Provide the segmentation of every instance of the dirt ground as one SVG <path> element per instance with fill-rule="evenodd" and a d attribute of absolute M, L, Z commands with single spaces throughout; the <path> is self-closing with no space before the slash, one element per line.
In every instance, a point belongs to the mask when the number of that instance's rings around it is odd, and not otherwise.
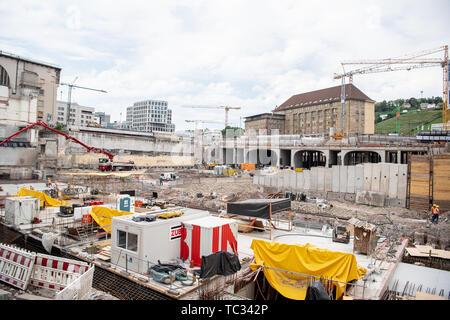
<path fill-rule="evenodd" d="M 441 249 L 450 248 L 450 229 L 449 212 L 443 212 L 440 216 L 438 224 L 430 224 L 431 215 L 424 211 L 417 211 L 395 207 L 379 207 L 364 205 L 359 205 L 351 202 L 327 201 L 327 208 L 321 208 L 315 203 L 300 201 L 291 201 L 292 212 L 296 212 L 296 219 L 316 221 L 331 224 L 336 222 L 343 223 L 353 217 L 374 224 L 378 227 L 377 231 L 379 235 L 394 235 L 398 237 L 407 237 L 415 244 L 429 244 Z M 270 194 L 276 193 L 275 190 L 253 184 L 252 178 L 248 176 L 233 179 L 232 183 L 225 179 L 203 179 L 201 183 L 194 183 L 181 187 L 172 187 L 167 184 L 159 187 L 159 198 L 168 202 L 176 203 L 177 201 L 215 211 L 225 210 L 227 202 L 251 199 L 265 198 Z M 210 197 L 214 191 L 216 198 Z"/>

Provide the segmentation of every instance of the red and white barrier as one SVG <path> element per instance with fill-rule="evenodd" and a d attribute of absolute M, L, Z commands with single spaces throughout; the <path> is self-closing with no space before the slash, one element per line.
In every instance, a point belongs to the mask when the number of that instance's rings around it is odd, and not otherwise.
<path fill-rule="evenodd" d="M 63 290 L 65 288 L 83 274 L 90 268 L 90 265 L 87 263 L 69 259 L 61 258 L 49 255 L 41 254 L 37 254 L 35 258 L 35 262 L 31 278 L 30 284 L 39 287 L 50 289 L 57 291 Z"/>
<path fill-rule="evenodd" d="M 186 261 L 189 260 L 193 261 L 194 266 L 201 266 L 201 257 L 206 256 L 219 251 L 227 251 L 237 255 L 237 242 L 238 226 L 236 221 L 229 219 L 214 217 L 211 216 L 187 221 L 184 222 L 181 232 L 181 237 L 180 258 Z"/>
<path fill-rule="evenodd" d="M 30 280 L 36 255 L 36 253 L 4 244 L 0 244 L 0 280 L 25 291 Z"/>
<path fill-rule="evenodd" d="M 55 300 L 86 300 L 89 296 L 92 285 L 93 278 L 94 272 L 94 267 L 91 267 L 74 281 L 70 283 L 67 287 L 60 291 L 56 293 Z"/>

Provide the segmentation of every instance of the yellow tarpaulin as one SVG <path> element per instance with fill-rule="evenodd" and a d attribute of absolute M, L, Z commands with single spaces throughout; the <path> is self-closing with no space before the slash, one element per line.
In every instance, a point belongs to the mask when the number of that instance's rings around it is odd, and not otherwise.
<path fill-rule="evenodd" d="M 57 207 L 69 205 L 64 201 L 62 201 L 55 199 L 52 198 L 46 194 L 42 192 L 39 192 L 34 190 L 30 190 L 25 188 L 21 188 L 18 193 L 18 194 L 14 196 L 17 197 L 29 196 L 37 198 L 41 200 L 41 204 L 43 201 L 47 207 Z"/>
<path fill-rule="evenodd" d="M 357 265 L 356 258 L 353 254 L 348 253 L 336 252 L 318 248 L 310 244 L 302 245 L 294 245 L 271 242 L 260 240 L 253 240 L 250 248 L 254 251 L 255 263 L 250 265 L 253 270 L 257 270 L 259 266 L 264 266 L 281 270 L 286 271 L 325 278 L 343 282 L 347 282 L 362 278 L 367 271 L 363 268 Z M 308 286 L 307 278 L 299 275 L 264 268 L 264 274 L 270 285 L 286 298 L 297 300 L 304 300 L 306 295 L 306 290 Z M 346 285 L 341 283 L 333 282 L 336 287 L 336 298 L 339 298 L 344 293 Z"/>
<path fill-rule="evenodd" d="M 111 231 L 111 219 L 112 217 L 121 216 L 132 214 L 134 214 L 132 212 L 122 211 L 105 207 L 98 206 L 94 206 L 91 211 L 90 214 L 97 224 L 101 227 L 106 231 L 109 232 Z"/>

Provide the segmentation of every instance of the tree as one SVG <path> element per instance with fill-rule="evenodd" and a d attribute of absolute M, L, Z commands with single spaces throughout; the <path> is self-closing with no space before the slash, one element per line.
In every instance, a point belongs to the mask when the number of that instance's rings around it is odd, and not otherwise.
<path fill-rule="evenodd" d="M 411 107 L 418 107 L 419 105 L 419 104 L 416 98 L 413 97 L 409 99 L 408 102 L 410 103 Z"/>
<path fill-rule="evenodd" d="M 223 138 L 224 137 L 230 137 L 230 136 L 230 132 L 232 134 L 231 136 L 236 137 L 242 136 L 244 133 L 244 129 L 237 127 L 226 126 L 223 130 L 221 130 Z"/>

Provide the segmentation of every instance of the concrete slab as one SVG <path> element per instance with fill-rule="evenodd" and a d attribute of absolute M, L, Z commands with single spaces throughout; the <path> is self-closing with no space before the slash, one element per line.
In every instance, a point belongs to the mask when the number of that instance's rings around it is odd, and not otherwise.
<path fill-rule="evenodd" d="M 381 167 L 380 186 L 380 192 L 383 192 L 388 198 L 389 196 L 389 191 L 390 171 L 390 166 L 385 164 L 382 164 Z"/>
<path fill-rule="evenodd" d="M 310 190 L 312 190 L 316 191 L 317 189 L 318 172 L 318 168 L 316 167 L 312 167 L 310 171 Z"/>
<path fill-rule="evenodd" d="M 339 166 L 339 192 L 344 193 L 348 192 L 347 191 L 348 170 L 348 166 Z"/>
<path fill-rule="evenodd" d="M 355 193 L 363 190 L 364 174 L 364 166 L 362 165 L 356 165 L 355 168 Z"/>
<path fill-rule="evenodd" d="M 380 164 L 372 164 L 372 174 L 371 191 L 378 192 L 380 192 L 380 187 L 381 169 Z"/>
<path fill-rule="evenodd" d="M 318 169 L 317 178 L 317 191 L 325 191 L 325 172 L 327 169 L 323 167 L 319 167 Z"/>
<path fill-rule="evenodd" d="M 368 163 L 364 163 L 366 164 L 363 164 L 364 171 L 363 186 L 363 190 L 367 191 L 371 191 L 372 189 L 371 185 L 372 183 L 372 164 Z"/>
<path fill-rule="evenodd" d="M 303 172 L 304 180 L 304 184 L 303 189 L 306 190 L 310 190 L 311 188 L 311 171 L 309 170 L 304 170 Z"/>
<path fill-rule="evenodd" d="M 297 190 L 304 190 L 304 176 L 303 172 L 299 172 L 297 173 L 296 174 L 296 184 Z"/>
<path fill-rule="evenodd" d="M 347 187 L 346 192 L 351 194 L 355 193 L 355 188 L 356 184 L 355 177 L 356 171 L 356 167 L 354 166 L 348 166 L 347 169 Z"/>
<path fill-rule="evenodd" d="M 324 191 L 327 192 L 332 191 L 332 168 L 327 168 L 325 169 L 324 186 Z"/>
<path fill-rule="evenodd" d="M 0 300 L 11 300 L 12 298 L 12 294 L 10 292 L 3 290 L 0 289 Z"/>
<path fill-rule="evenodd" d="M 340 191 L 340 170 L 340 166 L 334 166 L 330 169 L 332 169 L 332 192 L 336 192 L 336 193 Z"/>
<path fill-rule="evenodd" d="M 388 192 L 389 198 L 393 199 L 398 198 L 398 193 L 397 195 L 398 189 L 398 173 L 399 165 L 397 164 L 389 164 L 389 194 Z"/>
<path fill-rule="evenodd" d="M 385 196 L 383 193 L 370 191 L 358 191 L 356 195 L 355 203 L 360 204 L 383 207 L 385 204 Z"/>
<path fill-rule="evenodd" d="M 399 178 L 398 183 L 397 198 L 400 199 L 406 199 L 407 189 L 407 164 L 401 164 L 399 167 Z"/>

